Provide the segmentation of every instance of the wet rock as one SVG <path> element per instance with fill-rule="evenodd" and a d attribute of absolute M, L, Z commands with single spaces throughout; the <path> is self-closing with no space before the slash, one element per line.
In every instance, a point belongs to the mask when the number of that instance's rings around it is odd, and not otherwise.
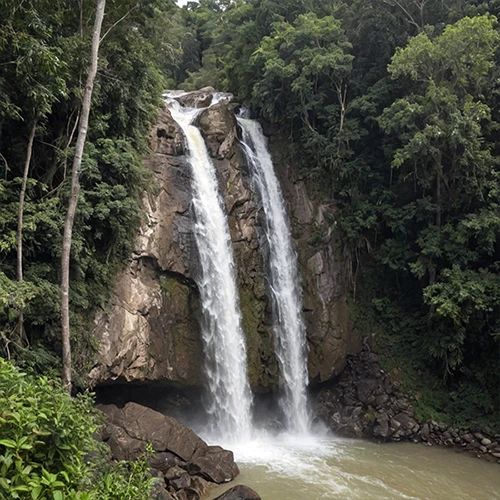
<path fill-rule="evenodd" d="M 108 430 L 110 433 L 107 443 L 111 450 L 112 455 L 117 461 L 128 460 L 134 460 L 146 451 L 147 443 L 129 436 L 125 430 L 122 427 L 113 425 L 109 425 Z"/>
<path fill-rule="evenodd" d="M 205 496 L 208 492 L 209 491 L 210 483 L 204 479 L 198 476 L 193 476 L 192 478 L 191 485 L 191 489 L 198 493 L 199 497 L 201 498 Z"/>
<path fill-rule="evenodd" d="M 164 479 L 164 475 L 162 471 L 159 470 L 154 468 L 150 468 L 149 470 L 151 477 L 155 478 L 159 478 Z"/>
<path fill-rule="evenodd" d="M 191 479 L 190 475 L 186 472 L 184 470 L 184 473 L 177 478 L 169 480 L 169 485 L 170 485 L 177 491 L 183 489 L 185 489 L 190 488 L 191 484 Z"/>
<path fill-rule="evenodd" d="M 165 488 L 164 482 L 161 482 L 157 481 L 153 486 L 150 496 L 151 500 L 178 500 L 168 492 Z"/>
<path fill-rule="evenodd" d="M 380 407 L 386 404 L 390 399 L 389 395 L 385 394 L 378 395 L 375 399 L 374 403 L 376 407 Z"/>
<path fill-rule="evenodd" d="M 416 420 L 413 418 L 407 413 L 400 413 L 396 415 L 395 415 L 394 419 L 400 423 L 405 429 L 410 430 L 414 428 L 417 424 Z"/>
<path fill-rule="evenodd" d="M 209 106 L 212 102 L 214 89 L 207 87 L 206 90 L 202 90 L 188 93 L 175 99 L 184 107 L 199 108 L 203 108 Z"/>
<path fill-rule="evenodd" d="M 243 485 L 239 485 L 230 489 L 221 495 L 214 500 L 261 500 L 261 498 L 255 491 L 248 487 Z"/>
<path fill-rule="evenodd" d="M 210 446 L 205 454 L 195 458 L 188 464 L 187 469 L 191 475 L 198 475 L 209 481 L 219 484 L 231 481 L 240 473 L 238 467 L 234 461 L 234 457 L 231 451 L 225 450 L 218 446 Z"/>
<path fill-rule="evenodd" d="M 149 457 L 152 476 L 160 479 L 160 486 L 155 487 L 153 499 L 162 500 L 198 500 L 207 493 L 210 482 L 220 484 L 232 480 L 240 473 L 233 457 L 233 453 L 218 446 L 209 446 L 190 429 L 170 417 L 135 403 L 127 403 L 123 409 L 113 405 L 99 405 L 100 409 L 108 416 L 108 421 L 102 434 L 105 442 L 109 444 L 113 458 L 117 460 L 133 460 L 145 452 L 149 443 L 155 452 Z"/>
<path fill-rule="evenodd" d="M 359 381 L 357 388 L 358 395 L 359 401 L 367 405 L 371 404 L 376 400 L 373 394 L 378 385 L 378 381 L 373 379 L 364 379 Z"/>
<path fill-rule="evenodd" d="M 470 443 L 474 440 L 473 436 L 470 434 L 466 434 L 462 436 L 462 438 L 465 442 Z"/>
<path fill-rule="evenodd" d="M 178 478 L 185 474 L 186 474 L 186 470 L 180 467 L 176 466 L 174 466 L 167 470 L 165 474 L 165 478 L 170 481 Z"/>
<path fill-rule="evenodd" d="M 375 424 L 373 428 L 373 435 L 376 437 L 380 437 L 385 440 L 390 436 L 391 432 L 389 425 L 389 417 L 385 414 L 381 414 L 377 419 Z"/>
<path fill-rule="evenodd" d="M 199 126 L 208 148 L 212 156 L 222 158 L 228 153 L 237 136 L 236 119 L 234 114 L 225 103 L 220 103 L 208 108 L 202 112 L 199 118 Z"/>

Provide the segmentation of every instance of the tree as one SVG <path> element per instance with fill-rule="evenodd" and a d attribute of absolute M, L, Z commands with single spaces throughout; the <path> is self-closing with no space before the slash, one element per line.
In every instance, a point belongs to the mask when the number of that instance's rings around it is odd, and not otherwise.
<path fill-rule="evenodd" d="M 490 15 L 464 19 L 445 28 L 442 34 L 433 38 L 424 32 L 410 40 L 406 48 L 398 48 L 388 68 L 394 78 L 406 79 L 404 95 L 383 112 L 379 122 L 387 134 L 393 134 L 399 143 L 393 152 L 391 167 L 398 174 L 399 211 L 394 211 L 394 227 L 406 223 L 406 258 L 400 262 L 423 282 L 422 297 L 429 306 L 429 321 L 435 335 L 428 343 L 430 353 L 443 361 L 445 372 L 450 372 L 463 362 L 467 337 L 475 328 L 471 318 L 477 314 L 476 325 L 492 305 L 489 295 L 494 281 L 499 285 L 493 258 L 495 242 L 491 240 L 491 225 L 498 227 L 497 205 L 498 199 L 495 183 L 498 176 L 498 163 L 491 153 L 491 144 L 484 139 L 494 125 L 487 97 L 494 85 L 495 53 L 500 42 L 500 35 L 494 28 L 497 20 Z M 384 243 L 387 255 L 401 243 L 394 235 Z M 464 304 L 463 293 L 469 296 L 461 321 L 456 314 Z M 401 214 L 403 210 L 412 215 L 404 223 Z M 450 328 L 455 328 L 456 335 L 449 336 Z M 475 237 L 477 243 L 473 249 L 472 241 Z"/>
<path fill-rule="evenodd" d="M 262 76 L 253 89 L 253 102 L 267 119 L 282 122 L 286 120 L 290 125 L 299 127 L 300 141 L 305 153 L 314 158 L 316 173 L 326 171 L 330 173 L 329 178 L 331 188 L 341 162 L 349 154 L 347 144 L 353 132 L 351 123 L 347 123 L 347 107 L 349 80 L 353 57 L 349 52 L 351 47 L 340 20 L 332 16 L 319 17 L 313 13 L 299 15 L 293 23 L 283 22 L 275 23 L 273 32 L 262 39 L 260 46 L 252 57 L 254 65 L 259 68 Z"/>
<path fill-rule="evenodd" d="M 70 392 L 72 379 L 71 373 L 72 367 L 70 336 L 69 297 L 69 278 L 70 258 L 73 227 L 80 189 L 79 177 L 82 163 L 82 158 L 87 134 L 92 95 L 98 62 L 98 55 L 102 24 L 104 15 L 106 0 L 98 0 L 93 32 L 90 65 L 84 92 L 74 159 L 72 167 L 71 190 L 69 205 L 64 227 L 61 262 L 61 306 L 63 358 L 63 371 L 62 378 L 63 384 Z"/>
<path fill-rule="evenodd" d="M 23 265 L 23 225 L 25 198 L 35 134 L 39 123 L 44 121 L 52 109 L 52 105 L 66 95 L 66 64 L 60 59 L 61 50 L 54 42 L 53 28 L 50 24 L 50 15 L 35 8 L 29 1 L 6 9 L 0 7 L 4 25 L 0 29 L 0 33 L 5 43 L 0 44 L 0 60 L 5 68 L 1 87 L 8 97 L 4 105 L 0 107 L 0 117 L 21 121 L 28 125 L 28 135 L 19 198 L 17 224 L 17 252 L 16 277 L 19 282 L 24 280 Z M 18 333 L 20 344 L 26 343 L 23 322 L 23 307 L 19 306 Z M 45 6 L 50 14 L 56 13 L 60 8 L 59 1 L 49 7 Z"/>

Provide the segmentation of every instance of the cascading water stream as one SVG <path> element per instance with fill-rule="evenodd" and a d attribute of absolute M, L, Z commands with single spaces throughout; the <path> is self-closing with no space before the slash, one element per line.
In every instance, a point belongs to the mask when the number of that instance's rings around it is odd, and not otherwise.
<path fill-rule="evenodd" d="M 265 236 L 269 252 L 268 262 L 269 270 L 268 277 L 272 296 L 275 319 L 274 329 L 275 337 L 275 347 L 283 379 L 284 393 L 280 403 L 286 422 L 287 431 L 306 435 L 310 429 L 310 419 L 307 402 L 307 386 L 308 382 L 306 336 L 301 310 L 302 306 L 299 278 L 284 201 L 267 146 L 267 141 L 258 122 L 238 116 L 238 121 L 243 131 L 243 139 L 242 144 L 250 166 L 256 187 L 261 199 L 265 217 Z"/>
<path fill-rule="evenodd" d="M 197 281 L 200 293 L 203 315 L 202 335 L 205 349 L 206 369 L 211 401 L 208 410 L 212 418 L 212 431 L 214 435 L 221 436 L 227 441 L 245 440 L 250 438 L 252 397 L 247 378 L 246 361 L 246 349 L 239 307 L 234 268 L 235 268 L 227 219 L 221 198 L 219 194 L 215 168 L 210 158 L 203 138 L 198 128 L 190 124 L 201 109 L 184 108 L 176 101 L 167 97 L 166 101 L 173 118 L 183 130 L 188 148 L 188 160 L 192 168 L 193 176 L 193 202 L 196 221 L 195 228 L 195 236 L 201 263 L 201 275 Z"/>

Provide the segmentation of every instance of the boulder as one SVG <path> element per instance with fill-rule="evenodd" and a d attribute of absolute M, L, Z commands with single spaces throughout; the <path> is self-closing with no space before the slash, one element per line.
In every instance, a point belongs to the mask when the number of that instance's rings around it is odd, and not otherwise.
<path fill-rule="evenodd" d="M 151 409 L 134 403 L 128 403 L 122 408 L 112 405 L 97 405 L 107 415 L 108 421 L 101 434 L 101 439 L 109 444 L 113 458 L 117 460 L 134 460 L 146 451 L 149 443 L 155 452 L 149 457 L 152 476 L 161 479 L 160 486 L 155 486 L 153 499 L 162 500 L 198 500 L 207 493 L 209 482 L 220 484 L 233 480 L 240 472 L 234 460 L 233 453 L 218 446 L 209 446 L 191 430 L 174 419 Z M 163 487 L 168 485 L 168 491 Z"/>
<path fill-rule="evenodd" d="M 141 441 L 145 444 L 150 443 L 155 451 L 162 452 L 171 452 L 185 461 L 190 460 L 196 452 L 204 452 L 207 448 L 207 444 L 190 429 L 171 417 L 166 416 L 149 408 L 130 402 L 122 409 L 112 405 L 98 405 L 100 409 L 108 416 L 108 421 L 115 426 L 123 429 L 128 437 L 133 439 L 134 447 L 137 441 Z"/>
<path fill-rule="evenodd" d="M 261 498 L 255 491 L 248 487 L 243 485 L 237 485 L 216 498 L 215 500 L 261 500 Z"/>
<path fill-rule="evenodd" d="M 165 489 L 164 483 L 157 481 L 154 485 L 150 494 L 150 499 L 153 500 L 177 500 L 176 498 Z"/>
<path fill-rule="evenodd" d="M 186 473 L 186 470 L 180 467 L 176 466 L 174 466 L 169 469 L 165 474 L 165 478 L 170 481 L 176 479 L 180 477 Z"/>
<path fill-rule="evenodd" d="M 208 493 L 210 485 L 210 483 L 201 477 L 197 476 L 193 476 L 192 478 L 191 485 L 191 489 L 198 493 L 201 499 L 202 498 Z"/>
<path fill-rule="evenodd" d="M 149 458 L 149 463 L 152 468 L 162 471 L 164 474 L 171 468 L 175 466 L 181 465 L 185 465 L 187 462 L 182 461 L 178 456 L 170 452 L 158 452 L 152 454 Z"/>
<path fill-rule="evenodd" d="M 184 473 L 179 477 L 171 480 L 170 479 L 168 484 L 173 487 L 176 491 L 183 489 L 185 489 L 190 488 L 191 484 L 191 479 L 190 475 L 186 472 L 184 470 Z"/>
<path fill-rule="evenodd" d="M 187 466 L 188 472 L 192 475 L 198 475 L 212 482 L 219 484 L 231 481 L 239 474 L 239 469 L 234 461 L 234 457 L 231 451 L 225 450 L 218 446 L 209 446 L 206 453 L 193 459 Z"/>
<path fill-rule="evenodd" d="M 112 455 L 117 461 L 128 460 L 134 460 L 146 451 L 147 443 L 144 441 L 136 439 L 127 434 L 127 433 L 122 427 L 110 424 L 107 425 L 109 436 L 107 443 L 111 450 Z"/>

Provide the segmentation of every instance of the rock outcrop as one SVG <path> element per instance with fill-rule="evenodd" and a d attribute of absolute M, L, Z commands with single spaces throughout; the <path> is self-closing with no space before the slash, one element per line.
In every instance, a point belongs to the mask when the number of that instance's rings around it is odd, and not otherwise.
<path fill-rule="evenodd" d="M 149 137 L 150 154 L 143 162 L 156 179 L 156 188 L 143 197 L 144 216 L 130 261 L 118 279 L 110 304 L 96 315 L 95 335 L 99 342 L 99 360 L 87 378 L 91 385 L 121 381 L 151 381 L 183 387 L 202 386 L 202 347 L 199 323 L 200 306 L 196 280 L 200 270 L 193 231 L 194 216 L 191 204 L 191 170 L 186 160 L 183 133 L 166 108 L 162 109 Z M 239 131 L 233 110 L 236 105 L 228 98 L 202 111 L 197 123 L 204 137 L 216 168 L 222 197 L 226 207 L 237 268 L 237 276 L 243 322 L 247 343 L 250 382 L 254 389 L 265 391 L 279 384 L 278 369 L 273 347 L 271 310 L 264 273 L 264 264 L 258 235 L 262 228 L 262 215 L 238 138 Z M 320 382 L 330 379 L 342 370 L 350 344 L 351 332 L 346 305 L 347 283 L 334 225 L 326 222 L 334 208 L 311 200 L 303 181 L 295 177 L 281 154 L 277 136 L 270 140 L 292 223 L 293 235 L 297 244 L 300 271 L 303 279 L 305 315 L 309 345 L 309 369 L 311 381 Z M 212 88 L 179 96 L 180 104 L 201 107 L 211 103 Z M 314 239 L 318 231 L 324 232 L 320 246 Z"/>
<path fill-rule="evenodd" d="M 346 370 L 330 386 L 322 389 L 317 395 L 315 412 L 335 433 L 349 437 L 370 438 L 382 441 L 405 441 L 422 442 L 432 445 L 442 445 L 458 448 L 490 461 L 500 461 L 500 436 L 487 429 L 468 429 L 452 427 L 433 421 L 422 422 L 417 420 L 411 401 L 401 392 L 396 373 L 385 373 L 379 362 L 379 356 L 371 352 L 366 342 L 361 352 L 357 355 L 348 357 Z"/>
<path fill-rule="evenodd" d="M 160 479 L 152 496 L 157 499 L 188 500 L 198 500 L 206 495 L 211 483 L 221 484 L 231 481 L 240 473 L 231 452 L 217 446 L 209 446 L 191 430 L 172 418 L 135 403 L 127 403 L 124 408 L 119 408 L 114 405 L 102 405 L 98 407 L 107 415 L 107 422 L 102 431 L 101 439 L 109 445 L 114 460 L 134 460 L 145 453 L 147 446 L 151 445 L 153 452 L 149 458 L 152 476 Z"/>
<path fill-rule="evenodd" d="M 158 381 L 174 383 L 183 386 L 195 386 L 201 384 L 202 349 L 199 328 L 199 300 L 194 278 L 197 272 L 198 261 L 193 229 L 194 222 L 191 210 L 191 170 L 185 159 L 183 133 L 166 108 L 162 109 L 149 137 L 149 145 L 152 152 L 144 161 L 145 167 L 151 171 L 156 181 L 155 188 L 143 196 L 143 219 L 129 264 L 119 276 L 109 306 L 97 313 L 95 334 L 99 342 L 99 362 L 90 373 L 88 378 L 91 385 L 114 381 Z"/>

